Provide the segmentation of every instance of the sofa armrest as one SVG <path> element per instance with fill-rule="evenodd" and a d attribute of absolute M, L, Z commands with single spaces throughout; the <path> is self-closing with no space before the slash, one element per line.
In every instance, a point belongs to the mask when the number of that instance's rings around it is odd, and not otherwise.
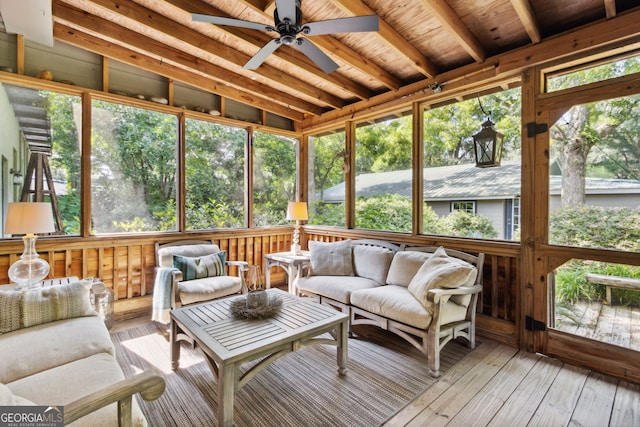
<path fill-rule="evenodd" d="M 457 295 L 470 295 L 478 293 L 482 290 L 482 285 L 475 285 L 469 287 L 447 288 L 440 288 L 430 289 L 427 294 L 427 299 L 431 302 L 435 304 L 440 304 L 441 301 L 446 302 L 450 296 Z"/>
<path fill-rule="evenodd" d="M 86 415 L 115 402 L 118 402 L 118 409 L 119 427 L 125 427 L 132 426 L 132 404 L 131 399 L 134 394 L 139 393 L 144 400 L 148 401 L 157 399 L 163 394 L 166 384 L 162 376 L 152 371 L 146 371 L 131 377 L 120 381 L 74 401 L 69 404 L 65 405 L 64 420 L 66 425 Z"/>

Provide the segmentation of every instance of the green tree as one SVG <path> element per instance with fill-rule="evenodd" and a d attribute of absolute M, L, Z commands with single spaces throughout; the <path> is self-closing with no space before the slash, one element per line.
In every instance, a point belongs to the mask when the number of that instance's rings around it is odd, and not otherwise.
<path fill-rule="evenodd" d="M 602 174 L 607 171 L 615 176 L 633 177 L 637 180 L 640 175 L 640 147 L 637 136 L 640 131 L 640 95 L 572 106 L 550 130 L 552 155 L 559 159 L 562 171 L 562 207 L 584 204 L 587 172 L 589 168 Z M 640 60 L 636 57 L 585 69 L 552 79 L 552 89 L 561 89 L 578 86 L 595 81 L 600 81 L 640 71 Z M 596 156 L 589 156 L 593 151 L 597 151 Z"/>
<path fill-rule="evenodd" d="M 253 207 L 254 225 L 260 226 L 287 224 L 285 217 L 288 201 L 295 201 L 296 177 L 296 150 L 298 141 L 293 139 L 262 132 L 255 132 L 253 142 L 253 157 L 254 161 L 253 174 L 254 178 Z"/>
<path fill-rule="evenodd" d="M 521 142 L 520 127 L 520 120 L 521 98 L 519 89 L 513 89 L 481 97 L 454 103 L 425 111 L 423 116 L 424 124 L 424 167 L 431 167 L 471 163 L 475 161 L 472 135 L 478 132 L 486 117 L 483 110 L 489 113 L 496 129 L 505 135 L 502 150 L 503 159 L 519 159 Z"/>

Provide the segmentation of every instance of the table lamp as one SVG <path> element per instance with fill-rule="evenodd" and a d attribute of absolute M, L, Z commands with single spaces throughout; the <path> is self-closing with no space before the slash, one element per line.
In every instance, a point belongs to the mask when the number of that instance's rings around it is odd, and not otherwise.
<path fill-rule="evenodd" d="M 35 249 L 36 237 L 35 233 L 50 233 L 55 232 L 51 204 L 46 202 L 15 202 L 8 204 L 5 227 L 5 233 L 12 234 L 24 234 L 24 251 L 19 260 L 10 267 L 8 273 L 11 280 L 19 285 L 20 289 L 36 288 L 49 272 L 49 265 L 45 260 L 41 259 Z"/>
<path fill-rule="evenodd" d="M 287 215 L 286 219 L 290 221 L 295 220 L 296 222 L 293 235 L 293 241 L 291 247 L 291 255 L 300 255 L 301 251 L 299 243 L 299 238 L 300 220 L 308 220 L 307 202 L 289 202 L 288 204 Z"/>

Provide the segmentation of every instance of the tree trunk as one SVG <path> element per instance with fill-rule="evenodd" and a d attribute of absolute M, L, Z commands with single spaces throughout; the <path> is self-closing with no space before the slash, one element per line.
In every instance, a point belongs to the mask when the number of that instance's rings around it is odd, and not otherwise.
<path fill-rule="evenodd" d="M 583 132 L 588 120 L 588 115 L 587 108 L 582 105 L 571 107 L 569 114 L 569 121 L 566 126 L 566 139 L 563 147 L 562 160 L 562 188 L 561 193 L 562 207 L 581 205 L 585 204 L 585 192 L 586 160 L 591 147 L 590 142 L 583 137 Z"/>

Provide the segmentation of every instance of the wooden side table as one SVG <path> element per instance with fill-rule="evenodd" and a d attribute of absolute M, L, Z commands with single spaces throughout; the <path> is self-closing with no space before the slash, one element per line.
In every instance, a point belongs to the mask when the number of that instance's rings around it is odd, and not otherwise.
<path fill-rule="evenodd" d="M 272 267 L 280 267 L 284 269 L 288 277 L 288 292 L 294 295 L 297 293 L 294 287 L 293 283 L 300 267 L 304 264 L 310 262 L 310 255 L 309 251 L 301 251 L 301 255 L 294 255 L 290 252 L 283 252 L 267 254 L 264 256 L 265 260 L 265 285 L 266 289 L 270 289 L 270 272 Z"/>

